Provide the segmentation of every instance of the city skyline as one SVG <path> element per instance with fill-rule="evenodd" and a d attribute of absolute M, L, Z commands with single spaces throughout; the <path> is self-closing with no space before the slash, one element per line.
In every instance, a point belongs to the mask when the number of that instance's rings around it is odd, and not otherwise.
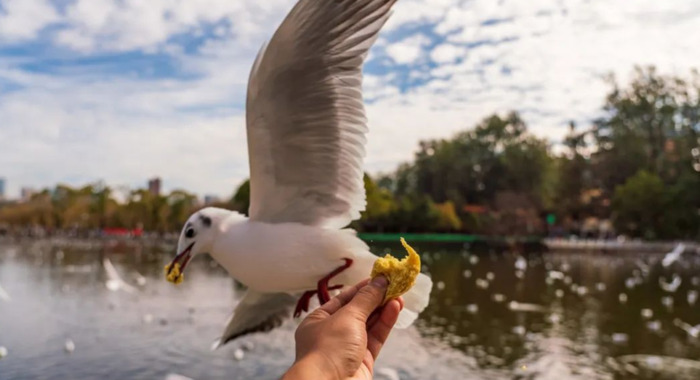
<path fill-rule="evenodd" d="M 101 180 L 92 181 L 75 185 L 76 188 L 93 184 L 105 185 L 112 188 L 116 197 L 119 201 L 125 201 L 126 191 L 141 189 L 146 190 L 150 193 L 157 196 L 167 194 L 167 192 L 162 192 L 162 186 L 163 182 L 162 178 L 156 176 L 145 179 L 141 185 L 129 186 L 121 184 L 114 184 L 106 183 Z M 0 200 L 15 202 L 13 201 L 26 202 L 37 192 L 47 188 L 51 189 L 61 185 L 74 186 L 64 183 L 58 183 L 40 188 L 36 188 L 28 186 L 21 186 L 18 194 L 9 195 L 5 192 L 8 182 L 5 178 L 0 177 Z M 198 200 L 205 204 L 210 204 L 218 202 L 233 195 L 235 188 L 225 198 L 218 195 L 207 193 L 203 195 L 196 194 Z M 178 190 L 189 191 L 187 188 L 178 188 L 172 190 Z"/>
<path fill-rule="evenodd" d="M 184 187 L 197 194 L 229 195 L 248 174 L 244 113 L 245 88 L 251 64 L 257 52 L 295 1 L 289 0 L 252 1 L 157 2 L 12 0 L 0 0 L 0 116 L 0 164 L 8 181 L 7 194 L 17 196 L 22 186 L 41 188 L 63 182 L 75 186 L 103 179 L 108 183 L 136 187 L 155 172 L 167 179 L 163 191 Z M 700 59 L 694 36 L 700 19 L 700 4 L 691 0 L 668 2 L 641 0 L 630 6 L 619 2 L 572 0 L 505 1 L 479 0 L 401 0 L 367 60 L 364 88 L 370 128 L 365 169 L 372 174 L 395 169 L 401 162 L 410 160 L 421 139 L 444 138 L 475 125 L 483 117 L 496 112 L 519 111 L 534 133 L 559 144 L 570 119 L 585 127 L 601 113 L 607 87 L 603 77 L 614 72 L 623 83 L 629 79 L 634 65 L 656 65 L 662 73 L 687 75 Z"/>

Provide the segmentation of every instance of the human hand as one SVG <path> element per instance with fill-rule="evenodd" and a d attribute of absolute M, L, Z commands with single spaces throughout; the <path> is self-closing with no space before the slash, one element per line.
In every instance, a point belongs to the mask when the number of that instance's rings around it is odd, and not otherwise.
<path fill-rule="evenodd" d="M 372 379 L 374 362 L 394 325 L 403 306 L 402 298 L 392 300 L 378 310 L 384 298 L 388 282 L 382 275 L 370 282 L 365 280 L 352 287 L 347 289 L 308 315 L 298 327 L 295 334 L 296 348 L 296 361 L 283 377 L 284 380 L 303 379 Z"/>

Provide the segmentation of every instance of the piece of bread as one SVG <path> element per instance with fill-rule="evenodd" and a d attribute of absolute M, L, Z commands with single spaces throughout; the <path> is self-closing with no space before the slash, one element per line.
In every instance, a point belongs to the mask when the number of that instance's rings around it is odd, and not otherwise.
<path fill-rule="evenodd" d="M 169 264 L 165 266 L 165 272 L 167 281 L 171 282 L 177 285 L 181 283 L 184 279 L 184 274 L 180 270 L 180 263 L 175 262 L 173 266 L 173 264 Z M 172 266 L 172 271 L 171 269 Z"/>
<path fill-rule="evenodd" d="M 420 272 L 421 265 L 419 256 L 413 248 L 407 244 L 405 240 L 401 237 L 401 243 L 408 252 L 408 256 L 399 261 L 388 253 L 384 258 L 378 258 L 375 262 L 370 277 L 373 278 L 380 275 L 384 275 L 389 282 L 384 301 L 385 303 L 404 294 L 409 291 L 414 284 Z"/>

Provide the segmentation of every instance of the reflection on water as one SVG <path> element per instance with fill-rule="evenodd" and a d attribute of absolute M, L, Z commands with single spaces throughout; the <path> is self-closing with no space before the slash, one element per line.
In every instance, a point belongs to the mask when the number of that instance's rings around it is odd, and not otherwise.
<path fill-rule="evenodd" d="M 430 305 L 412 330 L 395 331 L 378 364 L 378 378 L 432 379 L 696 379 L 700 376 L 700 313 L 696 304 L 700 287 L 700 259 L 687 255 L 666 269 L 660 263 L 663 255 L 543 254 L 474 254 L 463 248 L 430 245 L 421 247 L 424 266 L 436 282 Z M 0 362 L 0 379 L 81 378 L 122 379 L 164 379 L 170 374 L 180 374 L 196 379 L 277 378 L 293 360 L 293 321 L 270 333 L 246 337 L 215 352 L 208 351 L 211 343 L 221 333 L 226 319 L 244 290 L 234 284 L 223 270 L 207 258 L 197 258 L 188 269 L 187 280 L 177 288 L 165 282 L 161 270 L 172 253 L 161 249 L 125 246 L 74 249 L 38 242 L 0 245 L 0 346 L 8 350 Z M 389 248 L 373 247 L 377 254 Z"/>

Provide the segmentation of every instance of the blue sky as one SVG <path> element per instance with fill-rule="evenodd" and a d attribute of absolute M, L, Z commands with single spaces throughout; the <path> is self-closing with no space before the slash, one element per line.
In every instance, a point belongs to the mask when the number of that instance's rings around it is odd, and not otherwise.
<path fill-rule="evenodd" d="M 38 188 L 62 182 L 74 185 L 100 180 L 121 188 L 144 186 L 148 176 L 162 176 L 166 190 L 183 187 L 201 195 L 211 193 L 227 197 L 248 172 L 243 113 L 246 79 L 255 54 L 293 4 L 294 0 L 148 0 L 0 0 L 0 177 L 6 177 L 10 197 L 17 196 L 22 185 Z M 700 51 L 697 47 L 697 27 L 700 23 L 700 3 L 693 0 L 655 1 L 579 0 L 400 0 L 390 21 L 370 55 L 365 70 L 365 93 L 370 129 L 366 167 L 369 172 L 388 171 L 412 157 L 420 139 L 447 137 L 492 113 L 520 110 L 534 133 L 556 144 L 566 132 L 569 119 L 584 124 L 599 114 L 606 86 L 601 77 L 611 72 L 626 81 L 634 65 L 655 64 L 665 73 L 685 74 L 700 62 Z"/>

